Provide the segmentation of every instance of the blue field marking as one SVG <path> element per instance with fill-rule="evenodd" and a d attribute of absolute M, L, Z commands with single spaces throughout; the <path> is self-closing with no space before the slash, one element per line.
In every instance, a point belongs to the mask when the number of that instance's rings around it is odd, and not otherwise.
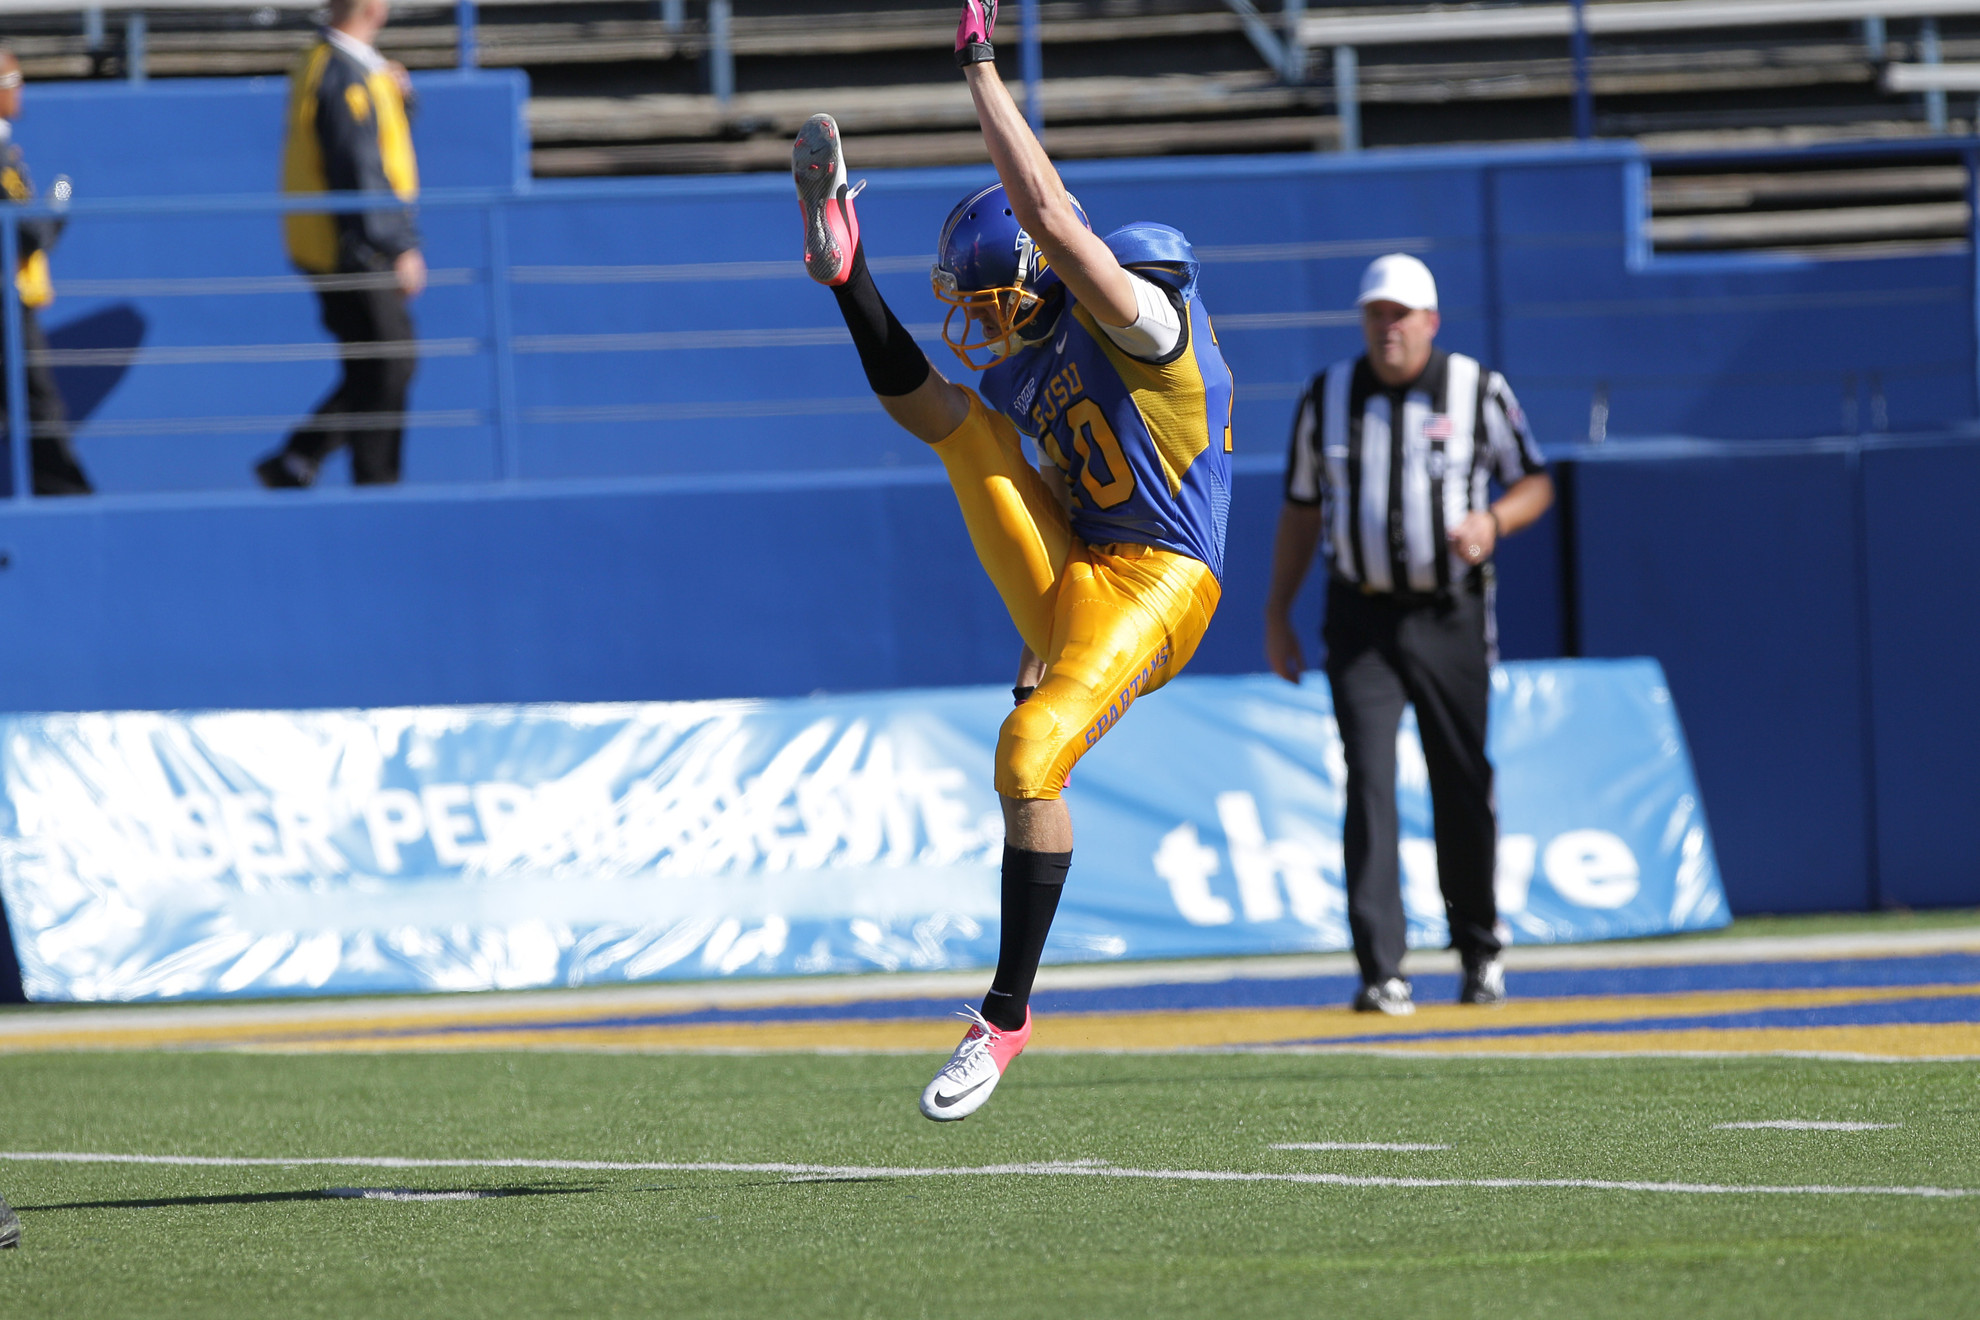
<path fill-rule="evenodd" d="M 1422 1043 L 1427 1041 L 1535 1037 L 1588 1034 L 1669 1032 L 1703 1030 L 1768 1030 L 1909 1025 L 1954 1025 L 1980 1022 L 1980 995 L 1968 995 L 1815 1007 L 1746 1010 L 1724 1013 L 1574 1022 L 1508 1027 L 1403 1032 L 1378 1035 L 1329 1036 L 1284 1043 L 1297 1045 Z"/>
<path fill-rule="evenodd" d="M 1243 979 L 1198 983 L 1163 983 L 1133 986 L 1035 991 L 1030 999 L 1038 1015 L 1113 1014 L 1230 1009 L 1325 1007 L 1347 1004 L 1361 984 L 1358 975 L 1338 975 L 1304 978 Z M 1421 983 L 1450 982 L 1455 996 L 1457 980 L 1449 976 L 1428 976 Z"/>
<path fill-rule="evenodd" d="M 1888 958 L 1509 971 L 1508 995 L 1521 1000 L 1660 995 L 1720 991 L 1887 987 L 1914 985 L 1980 984 L 1980 953 Z M 1079 990 L 1036 991 L 1031 1004 L 1040 1014 L 1111 1013 L 1331 1006 L 1348 1003 L 1360 985 L 1358 975 L 1306 978 L 1237 979 L 1203 983 L 1164 983 Z M 1455 1001 L 1461 983 L 1455 973 L 1433 973 L 1410 978 L 1419 1002 Z"/>
<path fill-rule="evenodd" d="M 1927 955 L 1854 959 L 1539 970 L 1509 973 L 1509 985 L 1516 984 L 1521 998 L 1619 996 L 1719 991 L 1889 987 L 1913 985 L 1980 984 L 1980 953 L 1948 953 Z"/>
<path fill-rule="evenodd" d="M 1945 954 L 1916 957 L 1520 971 L 1508 975 L 1508 993 L 1519 1001 L 1652 996 L 1705 992 L 1980 984 L 1980 954 Z M 1260 978 L 1045 990 L 1033 994 L 1032 1005 L 1040 1017 L 1345 1006 L 1360 984 L 1356 975 L 1318 977 Z M 656 1011 L 519 1023 L 514 1020 L 402 1028 L 367 1034 L 420 1036 L 451 1034 L 467 1037 L 518 1030 L 561 1031 L 785 1023 L 913 1020 L 950 1015 L 974 995 L 871 998 L 839 1002 L 712 1007 L 673 1012 Z M 1456 974 L 1436 973 L 1413 978 L 1419 1003 L 1455 1001 L 1460 984 Z M 1966 1016 L 1817 1022 L 1806 1014 L 1856 1009 L 1778 1010 L 1800 1015 L 1792 1025 L 1839 1025 L 1891 1021 L 1974 1021 L 1974 1009 Z M 1649 1030 L 1646 1019 L 1601 1026 L 1582 1024 L 1519 1031 Z M 1719 1026 L 1740 1025 L 1733 1018 L 1705 1017 L 1693 1023 Z M 1865 1005 L 1861 1011 L 1870 1013 L 1885 1006 Z M 1407 1039 L 1434 1038 L 1413 1032 Z M 1967 1003 L 1959 999 L 1929 1002 Z"/>

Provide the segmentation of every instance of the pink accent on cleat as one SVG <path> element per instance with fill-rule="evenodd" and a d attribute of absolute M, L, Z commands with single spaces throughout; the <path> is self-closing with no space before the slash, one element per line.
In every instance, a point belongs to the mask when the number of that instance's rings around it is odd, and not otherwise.
<path fill-rule="evenodd" d="M 990 1096 L 1010 1064 L 1027 1046 L 1034 1025 L 1028 1008 L 1023 1026 L 1016 1030 L 1003 1030 L 992 1025 L 973 1007 L 960 1014 L 972 1021 L 971 1027 L 946 1064 L 924 1090 L 920 1103 L 921 1112 L 933 1121 L 961 1120 L 977 1110 Z"/>
<path fill-rule="evenodd" d="M 990 1054 L 998 1069 L 1000 1076 L 1028 1044 L 1032 1031 L 1032 1016 L 1027 1006 L 1025 1021 L 1020 1029 L 1014 1030 L 990 1029 Z M 982 1031 L 980 1026 L 972 1029 Z"/>
<path fill-rule="evenodd" d="M 812 278 L 828 286 L 842 286 L 848 277 L 859 242 L 859 228 L 852 202 L 859 189 L 849 188 L 837 125 L 828 114 L 814 115 L 802 128 L 793 147 L 793 172 L 805 228 L 805 266 Z"/>

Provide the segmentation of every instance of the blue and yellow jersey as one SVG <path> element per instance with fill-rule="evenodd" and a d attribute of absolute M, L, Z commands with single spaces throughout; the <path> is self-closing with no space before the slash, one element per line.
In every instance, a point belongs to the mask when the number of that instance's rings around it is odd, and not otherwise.
<path fill-rule="evenodd" d="M 1067 476 L 1073 503 L 1071 522 L 1074 533 L 1091 546 L 1123 543 L 1159 547 L 1195 558 L 1222 579 L 1231 474 L 1233 380 L 1216 342 L 1210 319 L 1198 299 L 1187 301 L 1184 339 L 1163 362 L 1144 362 L 1128 355 L 1106 336 L 1087 310 L 1073 302 L 1047 339 L 985 372 L 978 388 L 986 402 L 1012 420 Z"/>

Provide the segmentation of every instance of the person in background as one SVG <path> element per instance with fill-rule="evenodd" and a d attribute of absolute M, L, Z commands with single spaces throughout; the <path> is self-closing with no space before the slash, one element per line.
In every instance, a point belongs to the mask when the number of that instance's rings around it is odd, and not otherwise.
<path fill-rule="evenodd" d="M 62 220 L 43 217 L 19 222 L 19 266 L 14 276 L 21 305 L 22 343 L 26 353 L 27 410 L 32 434 L 31 459 L 33 493 L 40 495 L 89 494 L 93 488 L 72 450 L 66 406 L 45 360 L 48 344 L 36 313 L 54 298 L 47 253 L 62 232 Z M 23 203 L 36 197 L 20 146 L 13 141 L 13 125 L 22 111 L 23 75 L 16 55 L 0 46 L 0 187 L 10 202 Z M 50 199 L 58 203 L 68 200 L 69 180 L 58 176 Z M 0 372 L 0 409 L 5 407 L 6 386 L 4 374 Z"/>
<path fill-rule="evenodd" d="M 388 18 L 387 0 L 330 0 L 329 25 L 292 71 L 283 185 L 285 193 L 361 192 L 387 195 L 400 204 L 338 215 L 295 213 L 285 217 L 289 257 L 315 280 L 324 325 L 346 348 L 341 382 L 279 451 L 256 464 L 255 475 L 270 488 L 311 486 L 328 454 L 348 444 L 356 484 L 391 484 L 400 480 L 403 418 L 415 362 L 414 331 L 407 304 L 425 288 L 426 270 L 413 211 L 419 183 L 409 127 L 413 88 L 404 67 L 381 57 L 372 45 Z"/>
<path fill-rule="evenodd" d="M 1399 1015 L 1414 1012 L 1411 989 L 1401 970 L 1407 927 L 1400 885 L 1396 747 L 1404 704 L 1414 705 L 1431 788 L 1437 865 L 1452 943 L 1464 963 L 1461 1003 L 1496 1004 L 1506 997 L 1494 889 L 1497 831 L 1492 768 L 1486 748 L 1490 669 L 1496 657 L 1492 556 L 1499 541 L 1538 520 L 1553 503 L 1553 482 L 1506 378 L 1466 356 L 1433 347 L 1440 324 L 1435 278 L 1417 258 L 1394 253 L 1374 260 L 1364 273 L 1359 299 L 1366 353 L 1331 365 L 1313 379 L 1297 409 L 1266 613 L 1266 655 L 1272 670 L 1296 684 L 1305 665 L 1290 609 L 1324 536 L 1329 577 L 1322 641 L 1347 768 L 1344 855 L 1350 929 L 1362 980 L 1353 1008 Z M 1490 499 L 1495 478 L 1504 493 Z"/>

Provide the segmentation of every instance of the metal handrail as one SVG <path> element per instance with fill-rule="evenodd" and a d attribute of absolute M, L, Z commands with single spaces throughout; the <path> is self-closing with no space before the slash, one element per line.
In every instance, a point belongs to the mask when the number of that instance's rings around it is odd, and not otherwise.
<path fill-rule="evenodd" d="M 1337 113 L 1341 120 L 1343 150 L 1358 150 L 1359 111 L 1356 102 L 1356 49 L 1366 45 L 1418 45 L 1426 43 L 1564 37 L 1570 41 L 1574 78 L 1575 137 L 1584 140 L 1594 137 L 1589 44 L 1591 37 L 1862 21 L 1868 42 L 1882 46 L 1882 25 L 1887 18 L 1921 19 L 1921 57 L 1928 66 L 1938 64 L 1938 17 L 1980 15 L 1979 0 L 1575 0 L 1567 4 L 1472 5 L 1340 14 L 1307 14 L 1290 25 L 1297 46 L 1332 46 L 1335 51 Z M 1946 130 L 1945 86 L 1924 82 L 1928 119 L 1935 132 Z M 1305 64 L 1303 53 L 1287 52 L 1288 66 Z"/>
<path fill-rule="evenodd" d="M 0 0 L 0 15 L 51 14 L 82 14 L 92 10 L 111 12 L 250 11 L 264 8 L 291 11 L 312 11 L 323 9 L 323 0 L 89 0 Z M 549 7 L 568 4 L 595 3 L 595 0 L 477 0 L 478 5 L 501 6 L 526 4 L 535 7 Z M 407 0 L 393 9 L 400 13 L 422 10 L 445 10 L 454 8 L 454 0 Z"/>
<path fill-rule="evenodd" d="M 870 395 L 839 398 L 716 400 L 522 407 L 514 387 L 517 356 L 574 352 L 662 352 L 706 346 L 712 337 L 729 349 L 843 342 L 846 331 L 835 326 L 786 326 L 694 333 L 672 330 L 596 335 L 518 333 L 512 322 L 511 291 L 514 286 L 804 279 L 799 262 L 731 261 L 614 267 L 513 265 L 507 248 L 511 212 L 539 205 L 683 198 L 714 191 L 784 197 L 788 182 L 764 179 L 613 180 L 550 188 L 461 188 L 433 190 L 419 200 L 423 210 L 480 209 L 486 212 L 487 257 L 482 265 L 436 269 L 435 284 L 487 286 L 487 323 L 449 340 L 426 341 L 421 350 L 490 354 L 494 388 L 472 407 L 408 412 L 401 420 L 423 426 L 494 426 L 498 443 L 497 481 L 512 482 L 521 478 L 520 430 L 524 424 L 863 414 L 877 408 Z M 353 212 L 404 205 L 390 194 L 334 194 L 79 199 L 64 209 L 39 201 L 0 206 L 0 271 L 17 264 L 20 223 L 42 216 L 107 217 Z M 1874 142 L 1695 156 L 1636 157 L 1652 164 L 1900 157 L 1929 153 L 1958 156 L 1969 170 L 1969 199 L 1980 173 L 1980 138 L 1936 141 Z M 1197 253 L 1206 264 L 1254 264 L 1369 256 L 1380 252 L 1429 250 L 1429 238 L 1394 236 L 1240 245 L 1204 244 Z M 8 435 L 29 436 L 19 298 L 13 280 L 0 280 L 0 326 L 4 326 Z M 293 429 L 295 422 L 270 415 L 227 418 L 122 419 L 107 424 L 104 434 L 182 434 Z M 243 350 L 241 346 L 174 347 L 166 350 L 57 350 L 35 361 L 102 365 L 204 360 Z M 1352 310 L 1310 309 L 1226 312 L 1217 321 L 1224 332 L 1353 325 Z M 210 284 L 213 293 L 305 292 L 313 283 L 306 276 L 224 276 Z M 69 282 L 97 296 L 191 292 L 196 281 L 177 279 Z M 335 345 L 244 345 L 255 356 L 327 358 L 347 355 Z M 30 445 L 9 445 L 16 502 L 32 498 Z M 875 258 L 876 273 L 911 273 L 926 269 L 927 254 Z M 1291 398 L 1295 382 L 1250 382 L 1241 393 L 1247 398 Z M 933 340 L 939 329 L 932 323 L 909 326 L 918 339 Z M 1522 159 L 1517 151 L 1488 154 L 1490 159 Z M 1395 163 L 1437 159 L 1412 153 Z M 1968 292 L 1980 309 L 1980 285 Z"/>
<path fill-rule="evenodd" d="M 1870 18 L 1942 17 L 1980 14 L 1980 0 L 1593 0 L 1584 7 L 1587 32 L 1596 36 L 1850 22 Z M 1574 29 L 1574 4 L 1522 4 L 1505 6 L 1468 6 L 1336 15 L 1309 13 L 1299 24 L 1300 39 L 1309 46 L 1426 44 L 1435 42 L 1570 36 Z"/>
<path fill-rule="evenodd" d="M 1885 69 L 1881 84 L 1883 91 L 1898 94 L 1916 92 L 1967 92 L 1980 91 L 1980 64 L 1964 63 L 1960 64 L 1891 64 Z"/>
<path fill-rule="evenodd" d="M 166 3 L 149 3 L 145 0 L 96 0 L 88 4 L 73 0 L 0 0 L 0 15 L 78 14 L 84 18 L 86 30 L 100 38 L 105 12 L 119 12 L 125 15 L 125 59 L 127 80 L 141 84 L 147 80 L 148 11 L 232 11 L 269 9 L 312 12 L 322 9 L 322 0 L 170 0 Z M 479 63 L 478 8 L 482 5 L 558 5 L 582 3 L 586 0 L 407 0 L 404 10 L 453 10 L 455 14 L 458 68 L 471 70 Z M 711 82 L 720 100 L 726 102 L 733 89 L 733 56 L 730 46 L 728 23 L 731 0 L 707 0 Z M 663 0 L 663 20 L 670 29 L 686 28 L 684 0 Z"/>
<path fill-rule="evenodd" d="M 55 204 L 44 198 L 0 206 L 0 273 L 19 268 L 20 223 L 35 218 L 133 215 L 352 213 L 406 206 L 394 193 L 339 192 L 323 194 L 161 198 L 94 198 Z M 494 357 L 497 386 L 495 420 L 501 443 L 500 477 L 511 480 L 520 470 L 519 436 L 513 388 L 513 343 L 507 322 L 508 268 L 506 253 L 506 207 L 531 200 L 527 189 L 437 189 L 420 197 L 418 206 L 429 209 L 486 208 L 489 218 L 491 260 L 487 272 L 494 323 L 488 345 Z M 6 386 L 6 426 L 14 502 L 32 500 L 32 429 L 28 415 L 21 301 L 15 279 L 0 277 L 0 330 L 6 340 L 0 365 Z M 387 356 L 408 350 L 389 345 L 353 351 L 324 345 L 259 345 L 253 360 L 300 360 L 304 357 Z M 443 356 L 475 351 L 477 341 L 438 341 Z M 141 361 L 144 355 L 111 351 L 111 356 Z M 192 350 L 190 361 L 215 354 L 209 350 Z M 448 271 L 446 283 L 456 283 L 455 272 Z M 420 346 L 434 352 L 434 340 Z"/>

